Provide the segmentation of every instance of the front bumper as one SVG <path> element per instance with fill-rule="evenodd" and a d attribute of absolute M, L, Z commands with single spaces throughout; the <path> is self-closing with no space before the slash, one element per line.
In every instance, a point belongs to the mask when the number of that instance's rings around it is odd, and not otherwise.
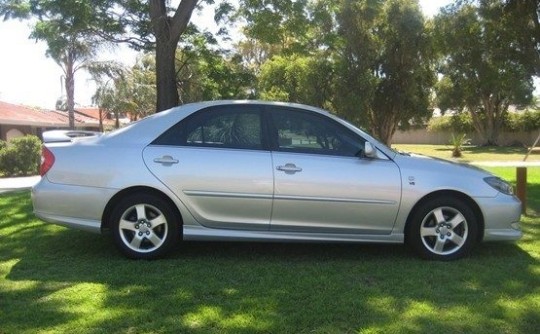
<path fill-rule="evenodd" d="M 520 227 L 521 207 L 522 209 L 521 203 L 517 197 L 500 193 L 494 198 L 484 198 L 476 199 L 481 209 L 484 216 L 484 230 L 483 241 L 511 241 L 520 239 L 523 234 Z"/>

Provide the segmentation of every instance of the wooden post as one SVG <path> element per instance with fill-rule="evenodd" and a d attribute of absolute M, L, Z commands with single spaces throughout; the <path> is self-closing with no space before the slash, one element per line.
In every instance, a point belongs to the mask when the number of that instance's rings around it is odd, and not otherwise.
<path fill-rule="evenodd" d="M 527 181 L 527 167 L 516 167 L 516 193 L 517 197 L 521 200 L 522 204 L 522 213 L 525 214 L 527 205 L 526 201 L 527 197 L 526 193 Z"/>

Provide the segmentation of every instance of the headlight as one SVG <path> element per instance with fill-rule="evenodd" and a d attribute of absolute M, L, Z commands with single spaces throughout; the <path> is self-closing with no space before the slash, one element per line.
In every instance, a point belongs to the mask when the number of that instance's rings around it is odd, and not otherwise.
<path fill-rule="evenodd" d="M 497 177 L 487 177 L 483 180 L 487 183 L 492 187 L 497 190 L 503 193 L 508 195 L 512 195 L 513 193 L 513 189 L 512 185 L 511 185 L 505 181 Z"/>

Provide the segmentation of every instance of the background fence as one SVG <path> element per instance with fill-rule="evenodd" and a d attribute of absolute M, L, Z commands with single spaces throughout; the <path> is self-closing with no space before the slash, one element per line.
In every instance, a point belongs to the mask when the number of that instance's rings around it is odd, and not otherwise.
<path fill-rule="evenodd" d="M 417 130 L 403 131 L 396 131 L 391 142 L 394 144 L 422 144 L 445 145 L 451 144 L 452 132 L 430 132 L 425 129 L 415 129 Z M 533 144 L 538 135 L 538 131 L 531 132 L 504 132 L 500 134 L 499 141 L 499 145 L 521 145 L 529 147 Z M 480 140 L 476 134 L 472 133 L 473 134 L 467 134 L 467 138 L 470 139 L 471 144 L 477 145 L 482 144 L 482 140 Z"/>

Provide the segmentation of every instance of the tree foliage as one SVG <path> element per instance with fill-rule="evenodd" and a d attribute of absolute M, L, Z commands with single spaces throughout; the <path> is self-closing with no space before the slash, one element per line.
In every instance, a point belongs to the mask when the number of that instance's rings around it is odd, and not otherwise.
<path fill-rule="evenodd" d="M 106 29 L 96 29 L 95 33 L 105 39 L 110 41 L 127 43 L 135 49 L 155 52 L 155 71 L 157 92 L 156 93 L 156 111 L 162 111 L 178 105 L 179 97 L 176 82 L 175 56 L 181 36 L 188 29 L 190 20 L 193 12 L 198 3 L 197 0 L 180 0 L 175 7 L 171 6 L 170 1 L 164 0 L 151 0 L 147 1 L 137 0 L 130 1 L 108 0 L 109 6 L 107 10 L 101 13 L 101 17 Z"/>
<path fill-rule="evenodd" d="M 155 112 L 155 104 L 154 104 L 156 92 L 155 67 L 155 58 L 150 54 L 142 54 L 137 60 L 136 64 L 131 69 L 126 69 L 116 64 L 95 69 L 92 73 L 98 85 L 97 90 L 93 98 L 95 102 L 104 113 L 112 113 L 115 117 L 117 129 L 120 125 L 119 120 L 120 116 L 128 116 L 132 121 L 149 115 Z"/>
<path fill-rule="evenodd" d="M 329 60 L 323 57 L 305 56 L 295 54 L 290 56 L 276 56 L 264 63 L 259 76 L 259 91 L 261 99 L 270 100 L 275 100 L 309 104 L 320 107 L 328 107 L 328 102 L 331 98 L 333 65 Z"/>
<path fill-rule="evenodd" d="M 516 46 L 522 50 L 521 54 L 525 59 L 524 63 L 533 67 L 536 76 L 540 76 L 540 0 L 505 0 L 503 4 L 503 14 L 507 17 L 507 21 L 512 25 L 517 41 Z"/>
<path fill-rule="evenodd" d="M 377 137 L 389 144 L 398 125 L 406 127 L 411 119 L 430 117 L 430 91 L 435 79 L 431 36 L 417 2 L 412 0 L 393 0 L 389 1 L 371 0 L 360 1 L 344 0 L 320 1 L 243 0 L 241 13 L 247 21 L 246 32 L 251 41 L 249 46 L 264 46 L 264 62 L 259 67 L 259 95 L 265 99 L 277 99 L 310 104 L 327 108 L 338 113 L 359 125 L 368 126 Z"/>
<path fill-rule="evenodd" d="M 254 97 L 256 79 L 254 73 L 238 54 L 230 55 L 216 47 L 215 41 L 204 34 L 193 34 L 184 43 L 183 48 L 177 51 L 176 61 L 177 75 L 176 80 L 181 98 L 181 103 L 186 103 L 204 100 L 231 99 L 244 99 Z"/>
<path fill-rule="evenodd" d="M 374 135 L 389 145 L 397 127 L 406 128 L 412 124 L 423 124 L 431 116 L 433 88 L 438 73 L 441 77 L 436 87 L 437 102 L 441 108 L 468 113 L 476 130 L 484 136 L 487 143 L 496 143 L 499 129 L 506 123 L 509 104 L 521 106 L 530 103 L 533 74 L 540 74 L 539 49 L 540 33 L 539 0 L 457 0 L 433 20 L 426 21 L 419 8 L 418 0 L 239 0 L 237 9 L 227 0 L 217 1 L 215 19 L 224 23 L 236 19 L 243 21 L 243 38 L 227 50 L 217 45 L 217 39 L 227 34 L 225 25 L 216 34 L 202 33 L 189 22 L 194 9 L 216 1 L 118 0 L 74 1 L 68 6 L 60 0 L 0 0 L 0 13 L 6 18 L 38 17 L 32 36 L 47 41 L 50 55 L 71 73 L 88 64 L 102 41 L 122 42 L 146 53 L 133 68 L 122 72 L 101 72 L 96 78 L 100 82 L 96 100 L 101 107 L 114 113 L 129 112 L 134 118 L 192 101 L 219 99 L 256 98 L 304 103 L 326 108 L 361 126 L 369 128 Z M 435 56 L 441 60 L 435 68 Z"/>
<path fill-rule="evenodd" d="M 138 50 L 154 51 L 156 56 L 156 77 L 157 93 L 156 110 L 160 111 L 178 105 L 179 99 L 176 83 L 175 56 L 180 37 L 187 29 L 193 11 L 198 4 L 198 0 L 180 0 L 174 9 L 167 0 L 134 1 L 106 0 L 65 2 L 57 0 L 0 0 L 0 14 L 6 18 L 35 17 L 39 19 L 33 34 L 36 38 L 45 40 L 49 46 L 49 53 L 53 58 L 65 65 L 68 96 L 73 85 L 71 78 L 76 68 L 76 62 L 82 63 L 94 54 L 95 49 L 91 47 L 96 42 L 104 40 L 117 43 L 123 42 Z M 68 97 L 68 108 L 72 109 L 71 102 Z"/>
<path fill-rule="evenodd" d="M 281 50 L 285 50 L 290 53 L 299 52 L 303 52 L 308 41 L 308 31 L 310 24 L 305 12 L 309 0 L 286 1 L 280 0 L 242 0 L 238 15 L 242 17 L 247 23 L 244 32 L 247 37 L 256 39 L 264 43 L 278 46 Z"/>
<path fill-rule="evenodd" d="M 442 55 L 440 73 L 444 76 L 437 85 L 438 105 L 443 110 L 452 109 L 458 112 L 468 112 L 477 132 L 487 145 L 497 145 L 499 133 L 504 123 L 510 105 L 523 106 L 531 103 L 533 87 L 532 76 L 535 72 L 538 60 L 538 50 L 531 49 L 529 42 L 523 44 L 523 25 L 517 23 L 515 17 L 508 12 L 503 1 L 497 0 L 475 1 L 460 1 L 446 8 L 436 18 L 438 47 Z M 527 36 L 532 36 L 530 29 Z"/>
<path fill-rule="evenodd" d="M 411 120 L 430 117 L 430 90 L 434 82 L 432 42 L 431 37 L 417 2 L 406 0 L 378 1 L 374 0 L 362 1 L 343 0 L 338 14 L 339 34 L 342 39 L 342 48 L 339 53 L 335 107 L 337 111 L 354 122 L 368 126 L 372 133 L 384 142 L 390 144 L 393 135 L 399 125 L 407 126 Z"/>
<path fill-rule="evenodd" d="M 30 38 L 43 41 L 47 44 L 47 56 L 51 57 L 63 70 L 66 93 L 66 106 L 69 116 L 69 127 L 74 129 L 74 111 L 75 73 L 87 66 L 104 42 L 91 32 L 101 27 L 95 27 L 98 21 L 97 14 L 100 10 L 106 10 L 108 5 L 106 1 L 97 1 L 93 2 L 83 1 L 74 1 L 67 5 L 63 1 L 47 0 L 36 1 L 32 0 L 0 0 L 0 15 L 4 15 L 4 20 L 12 18 L 21 19 L 29 19 L 33 17 L 39 19 L 34 21 Z"/>

